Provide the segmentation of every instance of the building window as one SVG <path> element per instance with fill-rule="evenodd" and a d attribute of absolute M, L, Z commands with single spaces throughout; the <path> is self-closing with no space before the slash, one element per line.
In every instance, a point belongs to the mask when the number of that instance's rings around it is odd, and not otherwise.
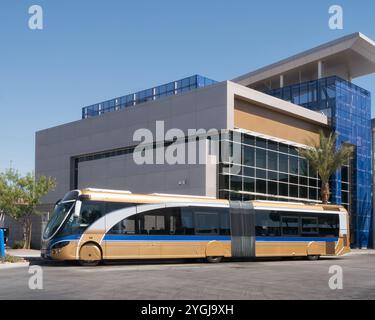
<path fill-rule="evenodd" d="M 233 171 L 228 175 L 221 170 L 229 164 L 225 159 L 221 159 L 219 178 L 219 195 L 221 197 L 233 200 L 248 200 L 255 199 L 288 201 L 298 201 L 315 202 L 319 201 L 319 187 L 316 173 L 310 169 L 308 161 L 299 155 L 296 147 L 287 144 L 253 136 L 248 134 L 242 134 L 242 163 L 235 166 L 241 166 L 240 170 Z M 230 149 L 232 144 L 231 140 L 233 136 L 230 132 L 220 137 L 225 143 L 221 146 Z"/>

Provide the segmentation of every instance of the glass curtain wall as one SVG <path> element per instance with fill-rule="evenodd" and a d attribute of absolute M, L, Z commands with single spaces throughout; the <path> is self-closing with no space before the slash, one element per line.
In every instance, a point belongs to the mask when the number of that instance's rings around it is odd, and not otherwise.
<path fill-rule="evenodd" d="M 357 247 L 367 247 L 371 245 L 372 223 L 372 170 L 371 119 L 371 97 L 370 92 L 336 76 L 325 78 L 271 90 L 266 93 L 316 111 L 322 112 L 328 116 L 330 125 L 333 131 L 338 134 L 337 147 L 344 143 L 355 145 L 355 151 L 352 161 L 351 170 L 344 169 L 336 173 L 331 180 L 331 201 L 339 204 L 348 202 L 349 197 L 352 232 L 352 243 Z M 348 177 L 351 182 L 351 188 L 345 183 Z"/>
<path fill-rule="evenodd" d="M 243 201 L 254 200 L 266 200 L 285 201 L 320 202 L 321 198 L 320 191 L 321 184 L 318 175 L 310 167 L 308 161 L 304 158 L 299 156 L 297 150 L 296 146 L 290 145 L 272 140 L 243 133 L 241 135 L 241 142 L 234 142 L 232 133 L 230 132 L 221 135 L 221 147 L 229 149 L 225 154 L 232 154 L 233 144 L 241 144 L 241 162 L 230 165 L 229 159 L 222 159 L 219 165 L 219 194 L 220 198 Z M 348 190 L 350 182 L 348 176 L 345 182 Z M 346 172 L 349 172 L 349 164 L 342 169 Z M 349 197 L 346 197 L 347 202 L 342 204 L 349 206 Z"/>

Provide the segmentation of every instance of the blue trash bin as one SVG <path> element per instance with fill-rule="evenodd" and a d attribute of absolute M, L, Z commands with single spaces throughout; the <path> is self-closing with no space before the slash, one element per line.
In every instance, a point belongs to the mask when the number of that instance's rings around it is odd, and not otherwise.
<path fill-rule="evenodd" d="M 0 228 L 0 257 L 5 257 L 5 249 L 4 234 L 4 230 Z"/>

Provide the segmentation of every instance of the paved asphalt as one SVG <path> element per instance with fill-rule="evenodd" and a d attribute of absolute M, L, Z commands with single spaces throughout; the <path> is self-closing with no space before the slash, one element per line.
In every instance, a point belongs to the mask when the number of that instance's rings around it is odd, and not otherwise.
<path fill-rule="evenodd" d="M 30 275 L 27 265 L 9 269 L 0 269 L 0 299 L 204 299 L 350 299 L 375 299 L 375 254 L 351 254 L 340 258 L 327 258 L 317 261 L 295 260 L 275 260 L 248 262 L 237 262 L 231 261 L 218 264 L 211 264 L 195 262 L 143 263 L 137 262 L 105 265 L 96 267 L 83 267 L 72 265 L 41 265 L 43 272 L 43 290 L 30 290 L 28 284 Z M 329 268 L 333 265 L 338 265 L 342 267 L 343 273 L 343 290 L 330 290 L 328 283 L 330 277 Z M 32 265 L 39 265 L 35 261 Z"/>

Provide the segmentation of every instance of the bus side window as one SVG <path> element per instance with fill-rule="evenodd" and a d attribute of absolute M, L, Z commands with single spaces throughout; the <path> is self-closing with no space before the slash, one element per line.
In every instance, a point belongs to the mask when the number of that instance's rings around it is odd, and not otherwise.
<path fill-rule="evenodd" d="M 156 210 L 150 211 L 139 215 L 140 225 L 141 234 L 158 235 L 168 234 L 166 232 L 165 213 L 165 209 L 158 209 Z"/>
<path fill-rule="evenodd" d="M 317 235 L 318 233 L 318 218 L 314 217 L 303 217 L 302 215 L 301 220 L 301 229 L 302 235 Z"/>
<path fill-rule="evenodd" d="M 104 215 L 104 202 L 96 201 L 83 201 L 82 203 L 80 215 L 80 224 L 89 225 L 90 225 L 100 218 Z"/>
<path fill-rule="evenodd" d="M 323 237 L 338 237 L 339 235 L 339 215 L 333 214 L 328 214 L 326 215 L 320 215 L 319 218 L 319 235 Z"/>
<path fill-rule="evenodd" d="M 282 231 L 282 235 L 291 236 L 298 236 L 299 234 L 299 217 L 295 216 L 283 216 L 281 217 Z"/>
<path fill-rule="evenodd" d="M 136 229 L 136 218 L 135 216 L 131 216 L 121 221 L 111 228 L 111 230 L 107 233 L 110 234 L 115 234 L 132 235 L 137 234 Z"/>
<path fill-rule="evenodd" d="M 219 216 L 217 212 L 213 212 L 207 211 L 209 212 L 201 211 L 196 211 L 195 214 L 195 228 L 196 234 L 206 234 L 215 235 L 219 233 Z"/>
<path fill-rule="evenodd" d="M 176 225 L 175 234 L 178 235 L 192 235 L 194 234 L 194 230 L 193 215 L 191 209 L 187 207 L 182 207 L 176 214 Z"/>
<path fill-rule="evenodd" d="M 230 235 L 230 222 L 229 209 L 228 209 L 224 208 L 226 209 L 220 210 L 220 235 Z"/>
<path fill-rule="evenodd" d="M 256 232 L 256 236 L 273 236 L 271 237 L 279 236 L 281 235 L 280 226 L 280 216 L 278 212 L 274 211 L 257 210 L 256 213 L 256 227 L 255 225 Z"/>

